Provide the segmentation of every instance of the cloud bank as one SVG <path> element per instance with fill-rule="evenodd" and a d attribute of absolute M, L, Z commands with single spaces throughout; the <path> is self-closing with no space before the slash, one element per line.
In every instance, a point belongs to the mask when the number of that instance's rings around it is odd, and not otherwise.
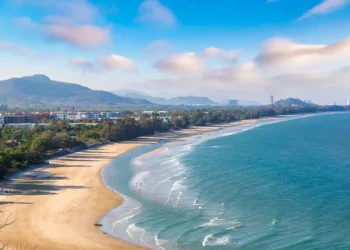
<path fill-rule="evenodd" d="M 42 17 L 41 21 L 37 23 L 32 21 L 29 17 L 22 17 L 15 19 L 16 23 L 23 28 L 37 29 L 47 38 L 53 41 L 65 43 L 80 49 L 91 49 L 100 47 L 109 43 L 111 39 L 111 28 L 97 25 L 95 21 L 100 15 L 99 11 L 96 7 L 86 0 L 77 0 L 45 1 L 41 0 L 37 1 L 31 0 L 17 0 L 16 4 L 30 4 L 34 8 L 42 8 L 47 14 Z"/>
<path fill-rule="evenodd" d="M 350 39 L 346 39 L 330 45 L 319 45 L 299 44 L 287 38 L 275 38 L 266 42 L 261 53 L 257 57 L 255 61 L 261 65 L 268 66 L 272 66 L 290 68 L 295 68 L 307 66 L 315 66 L 344 60 L 350 56 Z"/>
<path fill-rule="evenodd" d="M 113 55 L 109 55 L 98 58 L 94 61 L 90 61 L 83 58 L 75 58 L 70 61 L 70 64 L 82 70 L 83 72 L 88 73 L 95 73 L 109 71 L 127 71 L 136 70 L 136 66 L 133 61 L 125 57 L 119 55 L 111 54 Z"/>
<path fill-rule="evenodd" d="M 155 67 L 161 71 L 168 73 L 175 74 L 185 74 L 198 72 L 202 71 L 206 68 L 205 64 L 195 53 L 191 52 L 185 52 L 187 53 L 177 54 L 173 55 L 165 58 L 155 63 Z"/>

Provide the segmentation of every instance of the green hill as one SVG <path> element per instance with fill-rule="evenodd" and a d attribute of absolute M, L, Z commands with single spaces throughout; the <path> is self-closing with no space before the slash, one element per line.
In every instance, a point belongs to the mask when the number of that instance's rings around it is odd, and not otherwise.
<path fill-rule="evenodd" d="M 96 105 L 114 105 L 118 104 L 133 105 L 151 104 L 151 102 L 141 99 L 137 99 L 118 96 L 106 91 L 102 91 L 92 90 L 86 87 L 77 84 L 61 82 L 52 80 L 44 75 L 33 75 L 33 76 L 18 78 L 13 78 L 6 80 L 0 81 L 0 103 L 6 103 L 9 105 L 24 106 L 28 106 L 44 105 L 48 106 L 57 105 L 78 105 L 82 106 L 87 105 L 87 106 Z"/>

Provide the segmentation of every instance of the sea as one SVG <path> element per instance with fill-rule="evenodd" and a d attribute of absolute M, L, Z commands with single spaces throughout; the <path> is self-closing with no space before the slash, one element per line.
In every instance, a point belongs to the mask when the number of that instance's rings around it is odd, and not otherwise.
<path fill-rule="evenodd" d="M 181 141 L 165 141 L 160 144 L 143 146 L 118 157 L 101 172 L 106 186 L 123 195 L 124 203 L 101 219 L 101 230 L 115 237 L 151 249 L 278 249 L 350 249 L 350 113 L 334 113 L 330 114 L 280 117 L 272 120 L 264 120 L 225 129 L 208 134 Z M 160 147 L 165 149 L 152 154 L 145 154 Z"/>

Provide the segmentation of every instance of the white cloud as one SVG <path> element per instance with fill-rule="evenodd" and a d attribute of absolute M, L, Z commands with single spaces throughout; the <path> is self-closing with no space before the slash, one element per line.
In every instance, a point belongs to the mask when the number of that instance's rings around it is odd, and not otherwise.
<path fill-rule="evenodd" d="M 251 82 L 260 80 L 260 76 L 257 65 L 253 62 L 247 62 L 235 67 L 226 67 L 219 69 L 211 70 L 207 72 L 204 74 L 202 79 L 205 80 L 218 81 L 225 82 L 240 83 Z"/>
<path fill-rule="evenodd" d="M 207 69 L 206 63 L 212 59 L 218 59 L 231 64 L 237 62 L 238 56 L 238 50 L 226 50 L 215 47 L 209 47 L 198 53 L 193 52 L 189 52 L 174 54 L 166 57 L 156 62 L 155 66 L 157 69 L 166 73 L 175 74 L 187 74 L 192 73 L 201 72 Z M 154 45 L 154 47 L 159 47 L 156 44 L 152 44 L 152 49 Z"/>
<path fill-rule="evenodd" d="M 110 28 L 101 28 L 96 26 L 90 25 L 80 25 L 76 26 L 64 25 L 46 25 L 42 28 L 44 33 L 50 40 L 62 41 L 67 43 L 73 46 L 83 49 L 87 49 L 94 48 L 107 44 L 110 40 Z"/>
<path fill-rule="evenodd" d="M 168 8 L 161 4 L 159 0 L 145 0 L 140 6 L 138 10 L 139 14 L 137 20 L 142 22 L 149 23 L 158 24 L 170 27 L 174 27 L 175 26 L 177 21 L 175 15 Z"/>
<path fill-rule="evenodd" d="M 0 42 L 0 50 L 2 50 L 6 52 L 9 52 L 19 54 L 23 56 L 32 57 L 36 56 L 36 54 L 31 50 L 26 47 L 19 45 L 7 42 L 1 41 Z"/>
<path fill-rule="evenodd" d="M 155 67 L 160 70 L 167 73 L 178 74 L 182 74 L 198 72 L 202 71 L 206 68 L 205 63 L 195 54 L 197 53 L 190 52 L 186 52 L 188 53 L 177 54 L 167 57 L 159 61 L 155 64 Z"/>
<path fill-rule="evenodd" d="M 211 59 L 214 58 L 218 58 L 226 62 L 231 63 L 235 63 L 237 60 L 239 53 L 239 51 L 237 50 L 226 50 L 215 47 L 208 47 L 203 51 L 203 55 L 207 58 Z"/>
<path fill-rule="evenodd" d="M 123 70 L 134 70 L 137 68 L 136 67 L 133 61 L 125 57 L 118 55 L 113 55 L 115 54 L 103 57 L 102 57 L 97 60 L 97 63 L 107 69 L 116 71 Z"/>
<path fill-rule="evenodd" d="M 87 0 L 65 0 L 57 1 L 51 0 L 47 1 L 41 0 L 17 0 L 16 4 L 30 4 L 32 8 L 42 8 L 45 14 L 40 22 L 35 23 L 28 17 L 22 17 L 15 19 L 18 25 L 25 28 L 37 28 L 45 36 L 50 40 L 62 42 L 81 49 L 89 49 L 99 47 L 108 44 L 111 39 L 111 31 L 110 27 L 102 27 L 95 24 L 95 20 L 100 14 L 99 10 Z"/>
<path fill-rule="evenodd" d="M 315 15 L 326 14 L 337 10 L 343 7 L 348 4 L 349 4 L 349 0 L 323 0 L 322 2 L 308 11 L 299 18 L 298 19 L 298 20 L 302 20 L 311 17 Z"/>
<path fill-rule="evenodd" d="M 83 58 L 75 58 L 70 61 L 70 64 L 81 69 L 84 72 L 92 73 L 108 71 L 125 71 L 136 70 L 136 67 L 133 61 L 125 57 L 118 55 L 111 54 L 113 55 L 109 55 L 101 57 L 92 62 Z"/>
<path fill-rule="evenodd" d="M 350 55 L 350 38 L 330 45 L 319 45 L 299 44 L 287 38 L 275 38 L 266 42 L 262 51 L 256 59 L 257 63 L 264 66 L 273 66 L 283 68 L 298 68 L 307 66 L 309 67 L 326 64 L 337 62 L 347 59 Z"/>

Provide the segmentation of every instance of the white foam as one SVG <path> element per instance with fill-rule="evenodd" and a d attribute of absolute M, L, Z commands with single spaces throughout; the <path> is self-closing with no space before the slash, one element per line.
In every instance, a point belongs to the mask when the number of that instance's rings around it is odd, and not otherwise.
<path fill-rule="evenodd" d="M 196 197 L 193 203 L 193 206 L 201 206 L 204 204 L 201 204 L 197 203 L 198 199 L 197 197 Z"/>
<path fill-rule="evenodd" d="M 134 224 L 130 224 L 126 230 L 126 231 L 130 238 L 136 241 L 138 241 L 142 243 L 147 246 L 150 246 L 144 239 L 146 235 L 146 230 L 143 228 L 139 227 Z"/>
<path fill-rule="evenodd" d="M 132 160 L 132 164 L 136 166 L 140 166 L 143 165 L 143 161 L 139 158 L 137 158 L 139 157 L 135 158 Z"/>
<path fill-rule="evenodd" d="M 156 245 L 161 249 L 165 250 L 167 249 L 162 246 L 163 245 L 167 242 L 167 240 L 161 239 L 158 238 L 158 235 L 156 235 L 155 238 Z"/>
<path fill-rule="evenodd" d="M 186 173 L 186 171 L 182 171 L 180 172 L 175 175 L 174 176 L 174 177 L 178 177 Z"/>
<path fill-rule="evenodd" d="M 271 223 L 271 226 L 275 225 L 277 221 L 275 218 Z"/>
<path fill-rule="evenodd" d="M 225 224 L 225 220 L 217 217 L 213 219 L 212 219 L 208 222 L 201 225 L 198 227 L 203 227 L 218 226 Z"/>
<path fill-rule="evenodd" d="M 216 237 L 212 234 L 210 234 L 205 237 L 202 243 L 203 247 L 210 246 L 221 246 L 228 245 L 230 242 L 230 238 L 229 236 L 217 237 Z"/>
<path fill-rule="evenodd" d="M 126 231 L 130 238 L 133 238 L 131 239 L 136 240 L 133 235 L 134 232 L 136 231 L 136 232 L 138 231 L 138 227 L 134 224 L 130 224 L 127 228 Z"/>
<path fill-rule="evenodd" d="M 168 197 L 165 203 L 169 202 L 174 191 L 181 190 L 182 187 L 183 189 L 183 185 L 181 184 L 183 181 L 183 179 L 178 179 L 180 180 L 175 181 L 171 189 L 170 189 Z"/>
<path fill-rule="evenodd" d="M 238 220 L 228 221 L 222 218 L 216 217 L 215 218 L 210 220 L 210 221 L 199 226 L 197 227 L 207 227 L 222 226 L 226 225 L 227 226 L 232 226 L 225 229 L 230 229 L 237 228 L 241 226 L 241 224 Z"/>
<path fill-rule="evenodd" d="M 139 206 L 137 207 L 133 208 L 128 212 L 124 214 L 121 216 L 122 218 L 114 222 L 113 222 L 112 226 L 113 230 L 115 230 L 117 225 L 120 224 L 125 223 L 129 223 L 129 219 L 131 219 L 133 218 L 141 212 L 137 210 L 142 207 Z"/>
<path fill-rule="evenodd" d="M 170 162 L 177 161 L 177 159 L 175 158 L 171 158 L 171 159 L 162 163 L 161 165 L 164 165 Z"/>
<path fill-rule="evenodd" d="M 183 193 L 184 192 L 180 191 L 177 197 L 177 200 L 174 206 L 175 207 L 177 207 L 181 198 L 181 197 Z"/>

